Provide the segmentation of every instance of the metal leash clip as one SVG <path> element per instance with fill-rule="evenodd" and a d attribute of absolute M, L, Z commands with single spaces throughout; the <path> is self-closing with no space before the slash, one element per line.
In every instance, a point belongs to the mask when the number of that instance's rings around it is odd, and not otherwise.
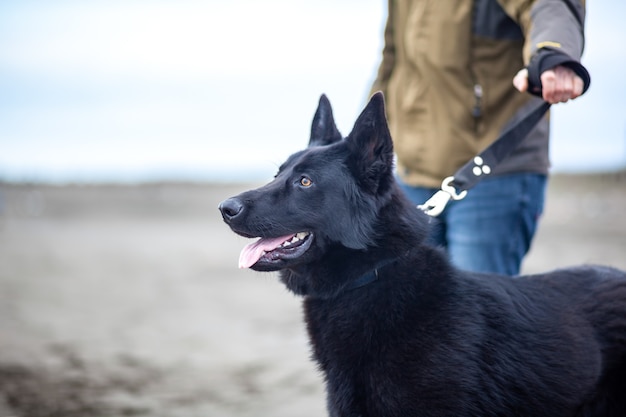
<path fill-rule="evenodd" d="M 442 213 L 450 199 L 455 200 L 462 200 L 467 194 L 467 190 L 458 193 L 454 187 L 450 185 L 454 179 L 453 175 L 444 179 L 441 186 L 441 190 L 437 191 L 433 196 L 422 205 L 418 205 L 417 208 L 421 210 L 428 215 L 435 217 Z"/>

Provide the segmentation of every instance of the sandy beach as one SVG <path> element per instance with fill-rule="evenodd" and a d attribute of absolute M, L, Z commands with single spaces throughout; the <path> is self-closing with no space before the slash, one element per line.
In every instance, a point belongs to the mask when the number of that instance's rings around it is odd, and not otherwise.
<path fill-rule="evenodd" d="M 237 255 L 247 240 L 236 236 L 222 222 L 216 206 L 221 200 L 259 184 L 194 184 L 80 185 L 0 184 L 0 417 L 102 417 L 147 416 L 153 417 L 235 416 L 310 417 L 326 415 L 322 380 L 311 360 L 299 299 L 287 292 L 274 275 L 237 269 Z M 533 273 L 576 264 L 599 263 L 626 269 L 626 174 L 615 173 L 599 175 L 557 175 L 550 182 L 545 213 L 531 251 L 524 264 L 524 272 Z"/>

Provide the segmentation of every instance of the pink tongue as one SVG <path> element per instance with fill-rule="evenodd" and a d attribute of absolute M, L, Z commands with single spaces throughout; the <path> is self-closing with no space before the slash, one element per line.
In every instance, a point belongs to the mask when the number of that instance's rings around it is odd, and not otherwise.
<path fill-rule="evenodd" d="M 255 242 L 247 245 L 241 251 L 239 259 L 239 268 L 248 268 L 256 263 L 264 253 L 273 250 L 286 241 L 290 240 L 296 235 L 294 234 L 276 238 L 262 238 Z"/>

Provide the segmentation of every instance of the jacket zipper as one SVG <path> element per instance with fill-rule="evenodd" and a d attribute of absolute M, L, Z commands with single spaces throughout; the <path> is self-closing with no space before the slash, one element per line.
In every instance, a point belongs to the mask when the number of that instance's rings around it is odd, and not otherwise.
<path fill-rule="evenodd" d="M 474 100 L 475 98 L 474 106 L 472 110 L 472 114 L 474 118 L 474 122 L 475 132 L 478 133 L 478 125 L 479 119 L 482 115 L 482 106 L 483 90 L 480 84 L 476 83 L 473 88 L 474 94 Z"/>

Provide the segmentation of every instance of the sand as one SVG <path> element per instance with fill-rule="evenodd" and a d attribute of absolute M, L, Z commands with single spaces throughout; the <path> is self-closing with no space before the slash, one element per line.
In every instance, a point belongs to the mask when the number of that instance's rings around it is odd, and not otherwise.
<path fill-rule="evenodd" d="M 0 184 L 0 417 L 21 416 L 25 417 L 212 416 L 325 416 L 323 382 L 311 359 L 299 299 L 287 292 L 274 275 L 237 269 L 238 253 L 247 240 L 234 235 L 222 222 L 216 207 L 221 200 L 258 184 L 179 184 L 60 186 L 33 184 Z M 555 176 L 550 184 L 546 210 L 531 251 L 524 264 L 524 271 L 530 273 L 583 263 L 601 263 L 626 269 L 626 176 L 622 174 Z"/>

